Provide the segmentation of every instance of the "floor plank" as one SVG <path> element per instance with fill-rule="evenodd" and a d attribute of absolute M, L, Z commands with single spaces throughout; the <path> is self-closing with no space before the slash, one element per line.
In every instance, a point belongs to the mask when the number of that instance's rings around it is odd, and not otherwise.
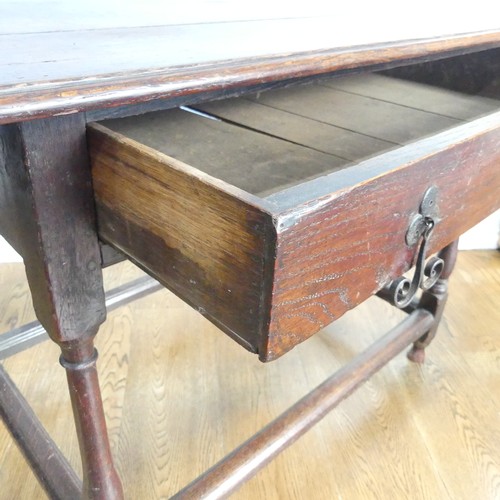
<path fill-rule="evenodd" d="M 500 252 L 462 252 L 452 280 L 450 299 L 442 325 L 423 366 L 415 366 L 401 354 L 330 415 L 234 495 L 236 499 L 423 499 L 498 500 L 500 489 Z M 265 366 L 166 290 L 112 312 L 98 335 L 99 368 L 113 451 L 129 499 L 167 498 L 376 339 L 403 315 L 374 297 L 279 360 Z M 74 467 L 80 469 L 77 446 L 63 371 L 57 363 L 57 348 L 48 341 L 3 362 L 5 366 Z M 0 499 L 38 499 L 44 495 L 4 428 L 0 424 Z M 34 319 L 21 264 L 0 265 L 0 332 Z M 107 287 L 118 285 L 141 273 L 127 262 L 105 270 Z"/>

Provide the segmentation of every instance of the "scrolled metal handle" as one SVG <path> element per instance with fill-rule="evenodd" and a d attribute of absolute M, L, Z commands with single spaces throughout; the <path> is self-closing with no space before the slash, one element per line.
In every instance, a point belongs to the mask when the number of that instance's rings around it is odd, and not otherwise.
<path fill-rule="evenodd" d="M 400 277 L 396 279 L 390 284 L 389 288 L 391 295 L 391 299 L 394 305 L 399 308 L 404 308 L 409 305 L 419 289 L 427 290 L 435 284 L 441 275 L 444 265 L 443 260 L 437 257 L 432 257 L 426 264 L 425 260 L 427 248 L 427 244 L 435 224 L 432 218 L 427 216 L 421 218 L 421 227 L 419 231 L 419 239 L 421 241 L 414 273 L 413 277 L 411 281 L 405 277 Z"/>
<path fill-rule="evenodd" d="M 444 266 L 444 261 L 440 258 L 435 256 L 430 258 L 427 262 L 424 270 L 424 274 L 427 279 L 423 280 L 420 286 L 421 289 L 426 290 L 430 289 L 436 283 L 440 276 L 443 270 Z"/>
<path fill-rule="evenodd" d="M 418 288 L 418 283 L 415 289 L 415 280 L 411 281 L 407 278 L 402 276 L 392 281 L 390 285 L 390 291 L 393 303 L 399 308 L 403 308 L 407 306 L 411 301 L 415 293 Z"/>

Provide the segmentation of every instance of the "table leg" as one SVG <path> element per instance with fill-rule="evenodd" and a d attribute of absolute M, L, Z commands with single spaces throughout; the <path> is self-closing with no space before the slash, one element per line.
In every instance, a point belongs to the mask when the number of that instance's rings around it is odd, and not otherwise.
<path fill-rule="evenodd" d="M 82 482 L 38 419 L 31 408 L 0 363 L 0 417 L 21 451 L 41 485 L 51 500 L 59 500 L 75 499 L 81 497 Z"/>
<path fill-rule="evenodd" d="M 423 336 L 414 343 L 407 356 L 411 361 L 422 364 L 425 359 L 425 348 L 431 343 L 435 336 L 441 319 L 448 296 L 448 280 L 455 266 L 458 250 L 458 239 L 440 251 L 438 255 L 444 262 L 444 267 L 440 277 L 434 285 L 428 290 L 423 292 L 418 307 L 423 308 L 431 312 L 434 316 L 434 322 L 432 328 Z"/>
<path fill-rule="evenodd" d="M 37 317 L 53 341 L 60 346 L 62 353 L 61 360 L 66 369 L 80 446 L 84 473 L 84 496 L 94 499 L 118 499 L 123 497 L 121 485 L 113 464 L 106 429 L 95 364 L 96 354 L 93 345 L 93 339 L 106 314 L 102 281 L 101 262 L 95 227 L 95 219 L 90 172 L 86 146 L 84 117 L 79 114 L 3 126 L 0 127 L 0 231 L 23 257 Z"/>
<path fill-rule="evenodd" d="M 94 499 L 118 499 L 123 498 L 123 494 L 120 481 L 114 467 L 108 438 L 96 368 L 97 352 L 91 339 L 70 348 L 63 346 L 60 360 L 61 364 L 66 370 L 67 377 L 83 465 L 83 498 Z"/>

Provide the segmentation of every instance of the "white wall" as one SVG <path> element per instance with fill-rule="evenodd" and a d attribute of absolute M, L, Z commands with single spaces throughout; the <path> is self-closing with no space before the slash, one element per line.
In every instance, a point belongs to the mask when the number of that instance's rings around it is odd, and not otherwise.
<path fill-rule="evenodd" d="M 497 249 L 500 245 L 500 209 L 489 217 L 463 235 L 460 239 L 460 249 L 466 250 L 477 249 Z M 1 236 L 0 239 L 0 263 L 17 262 L 22 262 L 21 258 L 7 243 Z"/>
<path fill-rule="evenodd" d="M 460 239 L 460 243 L 459 248 L 463 250 L 482 249 L 493 249 L 500 248 L 500 210 L 498 210 L 480 223 L 464 234 Z"/>
<path fill-rule="evenodd" d="M 21 258 L 7 242 L 0 236 L 0 263 L 17 262 L 21 262 L 22 260 Z"/>

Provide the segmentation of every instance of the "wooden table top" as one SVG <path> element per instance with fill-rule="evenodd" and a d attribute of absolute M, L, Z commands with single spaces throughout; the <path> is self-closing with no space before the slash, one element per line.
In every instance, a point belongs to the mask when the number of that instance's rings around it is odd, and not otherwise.
<path fill-rule="evenodd" d="M 430 59 L 444 53 L 451 55 L 500 45 L 500 8 L 479 0 L 473 10 L 449 1 L 441 2 L 438 8 L 428 1 L 419 3 L 418 12 L 402 10 L 398 3 L 386 1 L 368 7 L 358 3 L 334 8 L 315 0 L 300 6 L 259 1 L 243 5 L 225 0 L 189 1 L 171 11 L 160 1 L 122 2 L 43 0 L 11 0 L 0 3 L 0 123 L 148 101 L 269 83 L 274 81 L 363 67 L 379 67 L 408 61 Z"/>

